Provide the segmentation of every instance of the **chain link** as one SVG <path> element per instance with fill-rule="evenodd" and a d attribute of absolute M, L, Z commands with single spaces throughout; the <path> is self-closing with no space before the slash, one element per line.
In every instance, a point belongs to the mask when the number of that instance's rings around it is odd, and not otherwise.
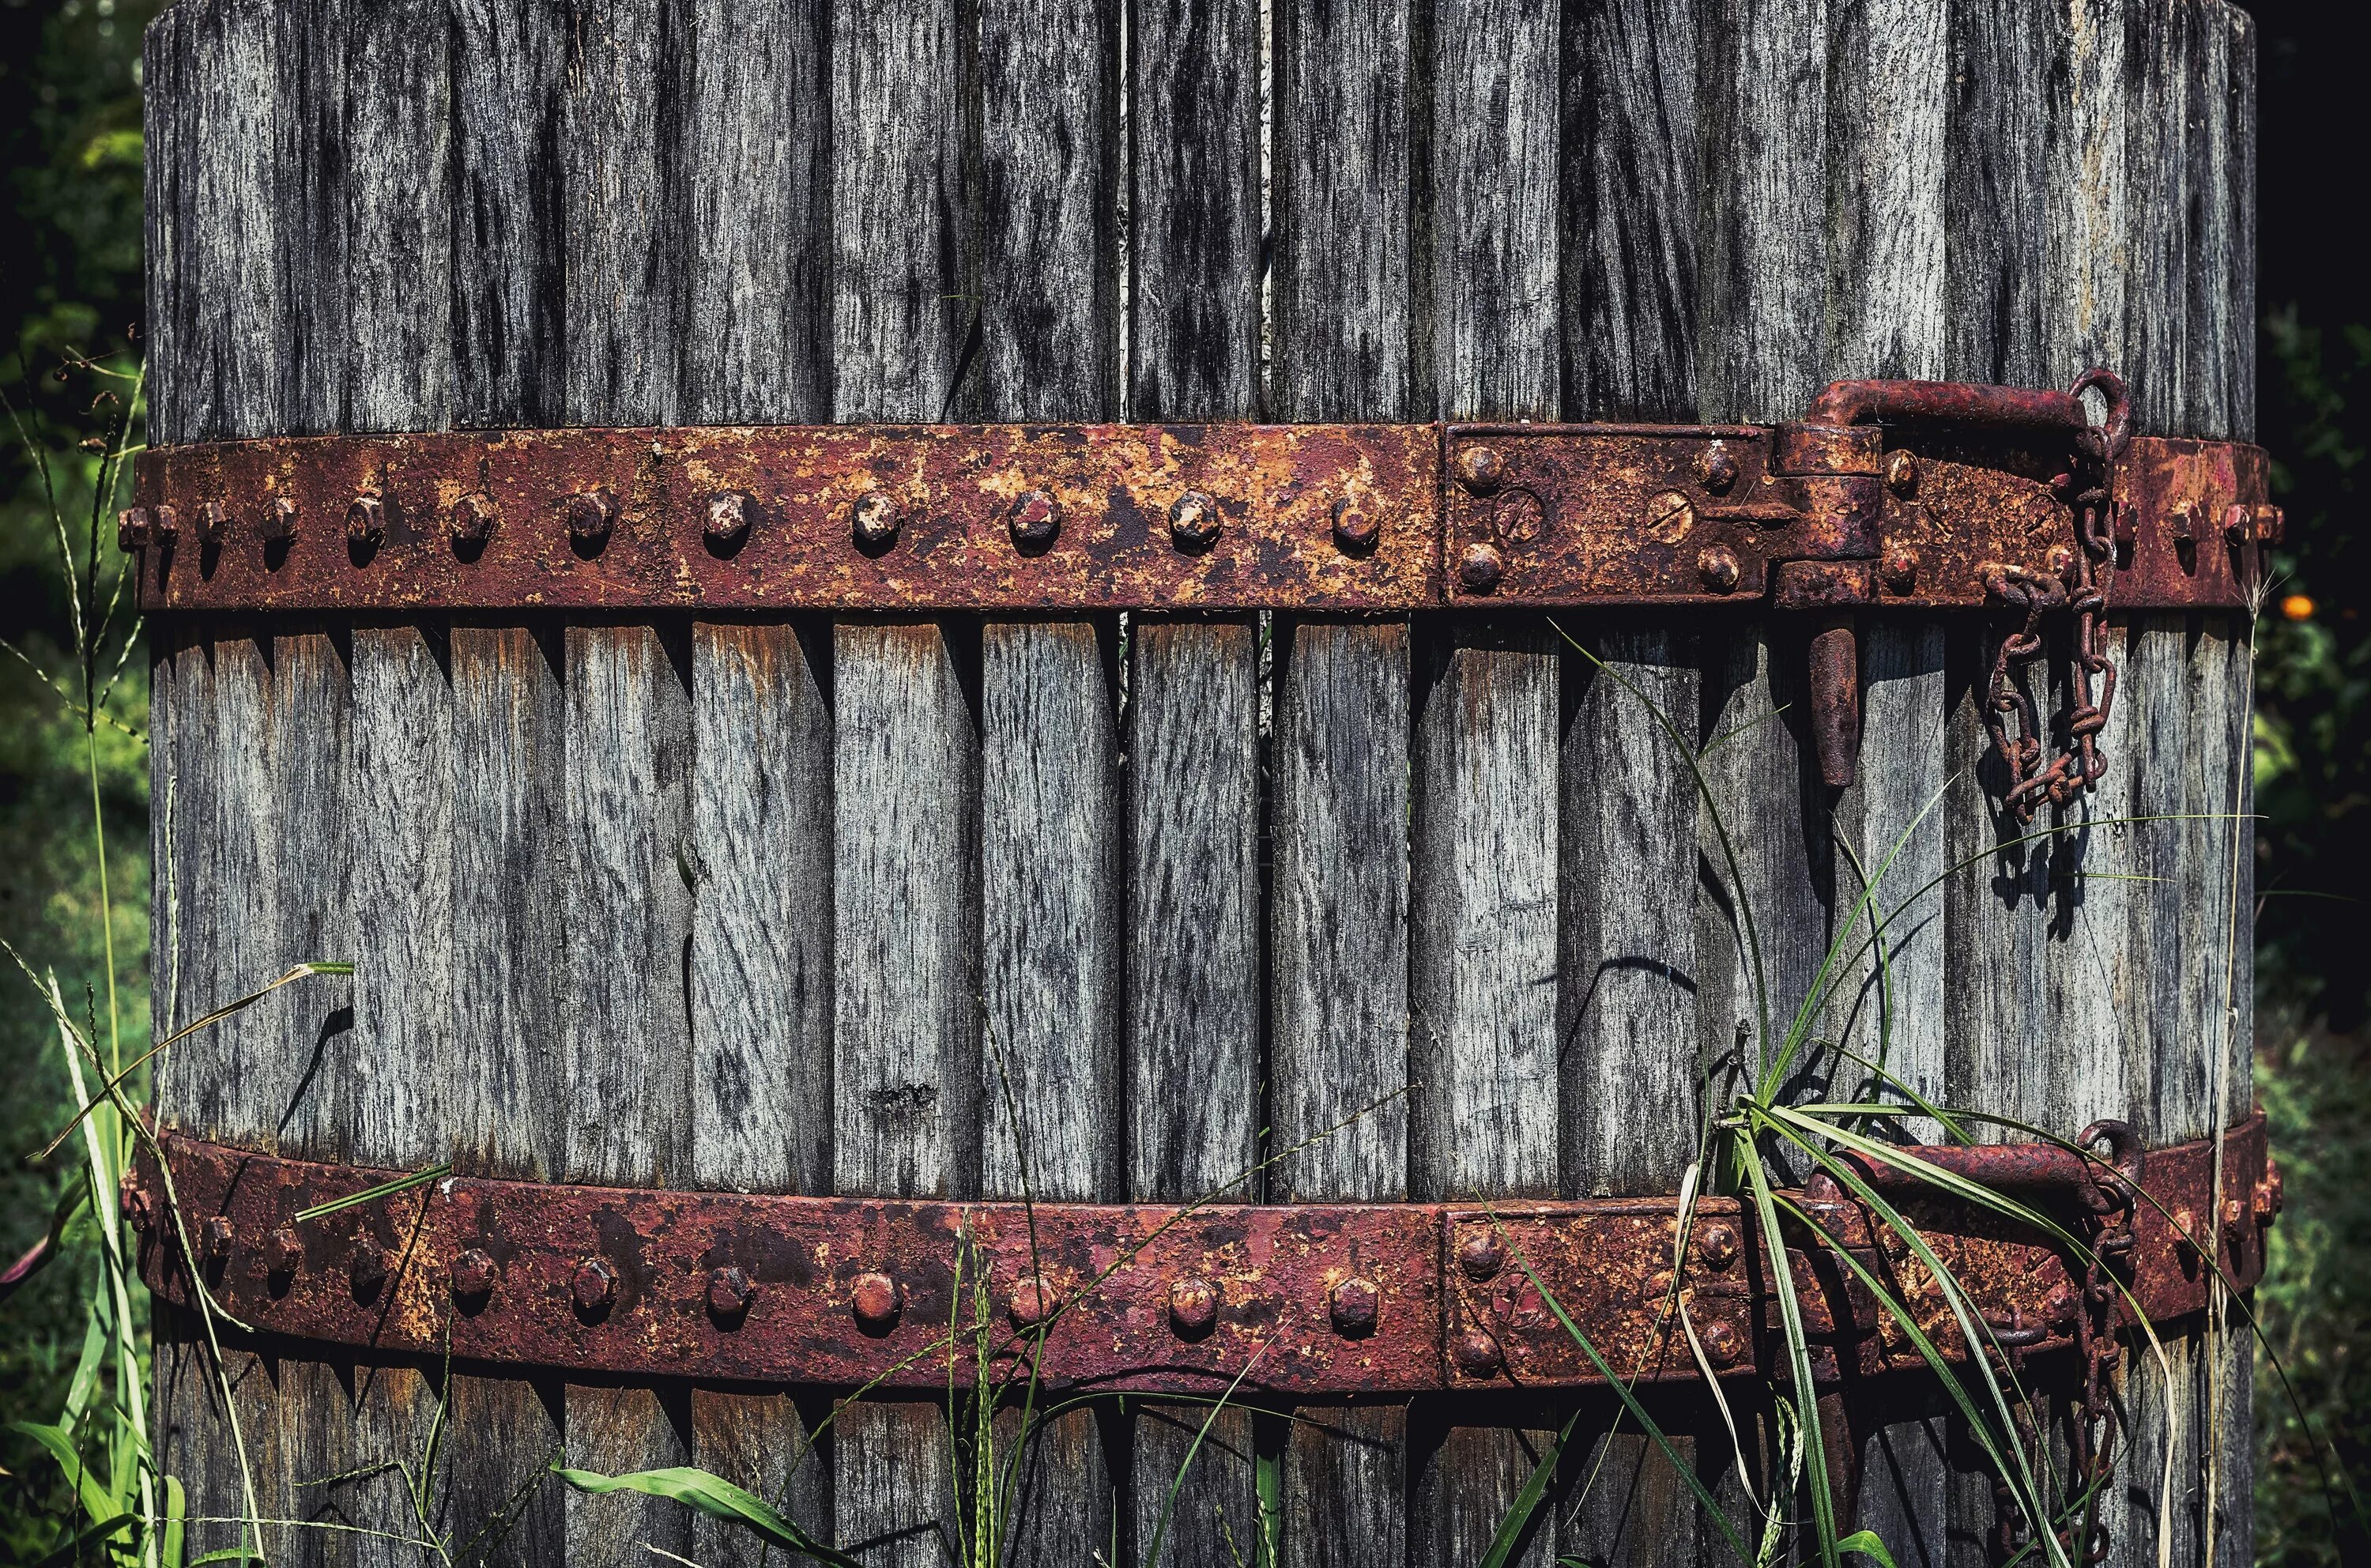
<path fill-rule="evenodd" d="M 2095 786 L 2109 766 L 2098 741 L 2112 709 L 2117 673 L 2102 648 L 2113 536 L 2113 483 L 2116 465 L 2129 439 L 2129 404 L 2123 383 L 2111 372 L 2094 368 L 2077 378 L 2071 390 L 2075 397 L 2096 388 L 2107 400 L 2107 418 L 2075 434 L 2076 463 L 2069 476 L 2078 548 L 2053 551 L 2053 575 L 2000 563 L 1986 568 L 1985 585 L 1995 600 L 2023 617 L 2018 628 L 2003 638 L 1995 653 L 1985 709 L 1986 727 L 2009 776 L 2004 808 L 2020 824 L 2030 823 L 2043 808 L 2062 806 Z M 2034 702 L 2017 674 L 2045 651 L 2043 617 L 2060 608 L 2072 610 L 2074 621 L 2066 748 L 2044 764 L 2045 733 Z"/>

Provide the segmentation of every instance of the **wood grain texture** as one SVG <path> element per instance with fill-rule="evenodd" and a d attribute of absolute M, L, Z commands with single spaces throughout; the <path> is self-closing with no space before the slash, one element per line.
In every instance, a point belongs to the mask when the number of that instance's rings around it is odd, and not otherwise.
<path fill-rule="evenodd" d="M 332 195 L 342 199 L 347 244 L 344 274 L 343 407 L 334 427 L 357 431 L 439 429 L 448 425 L 455 412 L 453 285 L 455 206 L 451 189 L 453 108 L 451 0 L 402 0 L 353 6 L 341 74 L 327 78 L 344 86 L 343 124 L 348 179 Z"/>
<path fill-rule="evenodd" d="M 266 433 L 280 422 L 283 360 L 276 335 L 289 313 L 283 270 L 276 159 L 280 16 L 275 9 L 214 0 L 178 7 L 184 54 L 176 75 L 186 96 L 174 109 L 178 144 L 189 151 L 176 190 L 176 313 L 170 335 L 176 360 L 157 376 L 176 388 L 168 404 L 174 420 L 166 439 L 216 439 Z"/>
<path fill-rule="evenodd" d="M 2047 0 L 1972 0 L 1951 8 L 1951 98 L 1946 127 L 1947 371 L 1953 375 L 2006 385 L 2051 385 L 2045 335 L 2049 213 L 2058 191 L 2044 144 L 2030 131 L 2050 122 L 2049 45 L 2053 31 Z M 2083 193 L 2117 216 L 2120 200 L 2107 184 L 2122 170 L 2122 146 L 2111 137 L 2097 179 Z M 2120 285 L 2122 270 L 2111 264 L 2101 270 L 2115 275 L 2096 281 Z M 2094 90 L 2100 80 L 2094 70 L 2082 78 Z M 2086 91 L 2087 108 L 2101 100 Z"/>
<path fill-rule="evenodd" d="M 1949 8 L 1913 0 L 1833 0 L 1827 17 L 1832 67 L 1828 137 L 1829 365 L 1844 375 L 1934 378 L 1940 375 L 1947 337 L 1945 151 L 1949 72 Z"/>
<path fill-rule="evenodd" d="M 465 426 L 547 425 L 562 422 L 565 406 L 565 279 L 561 212 L 566 182 L 561 154 L 568 31 L 564 8 L 553 0 L 453 0 L 452 137 L 455 206 L 453 231 L 468 259 L 453 269 L 455 422 Z"/>
<path fill-rule="evenodd" d="M 2258 31 L 2252 17 L 2236 6 L 2220 6 L 2222 25 L 2228 29 L 2226 95 L 2230 153 L 2223 172 L 2233 236 L 2228 275 L 2232 296 L 2228 317 L 2240 328 L 2220 349 L 2230 362 L 2231 438 L 2245 441 L 2257 440 L 2257 338 L 2246 326 L 2258 320 L 2257 190 L 2258 186 Z"/>
<path fill-rule="evenodd" d="M 673 425 L 680 417 L 678 375 L 686 256 L 674 243 L 677 216 L 671 202 L 672 86 L 680 63 L 670 8 L 638 0 L 590 0 L 570 6 L 559 141 L 564 269 L 564 409 L 569 423 Z"/>
<path fill-rule="evenodd" d="M 2179 429 L 2188 398 L 2189 359 L 2185 350 L 2192 256 L 2189 217 L 2189 72 L 2192 12 L 2186 4 L 2170 3 L 2129 15 L 2125 29 L 2122 97 L 2126 119 L 2127 208 L 2122 231 L 2128 282 L 2122 371 L 2133 398 L 2135 432 L 2169 432 Z"/>

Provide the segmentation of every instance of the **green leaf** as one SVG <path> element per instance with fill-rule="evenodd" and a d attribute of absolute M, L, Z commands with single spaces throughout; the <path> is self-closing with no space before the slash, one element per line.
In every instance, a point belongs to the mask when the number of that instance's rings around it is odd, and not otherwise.
<path fill-rule="evenodd" d="M 75 1487 L 85 1513 L 93 1520 L 108 1518 L 118 1511 L 114 1500 L 62 1428 L 52 1424 L 18 1421 L 9 1423 L 7 1429 L 29 1437 L 44 1448 L 60 1466 L 71 1486 Z"/>
<path fill-rule="evenodd" d="M 1544 1451 L 1500 1521 L 1477 1568 L 1502 1568 L 1511 1558 L 1522 1536 L 1544 1497 L 1557 1464 L 1582 1412 L 1577 1408 Z"/>
<path fill-rule="evenodd" d="M 64 1568 L 67 1563 L 80 1564 L 87 1561 L 89 1549 L 126 1530 L 137 1523 L 137 1515 L 123 1513 L 92 1525 L 50 1553 L 37 1561 L 32 1568 Z"/>
<path fill-rule="evenodd" d="M 821 1542 L 759 1497 L 708 1471 L 693 1467 L 672 1467 L 612 1477 L 553 1464 L 552 1472 L 575 1489 L 595 1495 L 629 1492 L 677 1502 L 706 1516 L 742 1526 L 773 1544 L 839 1568 L 862 1568 L 856 1560 Z"/>

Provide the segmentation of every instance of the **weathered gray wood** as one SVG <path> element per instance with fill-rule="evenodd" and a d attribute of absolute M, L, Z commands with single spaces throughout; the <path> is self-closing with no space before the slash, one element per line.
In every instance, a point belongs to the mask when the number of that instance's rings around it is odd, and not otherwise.
<path fill-rule="evenodd" d="M 2127 18 L 2122 94 L 2127 133 L 2127 202 L 2122 236 L 2128 248 L 2125 331 L 2122 370 L 2134 399 L 2136 431 L 2161 432 L 2179 428 L 2187 403 L 2189 365 L 2185 346 L 2192 236 L 2187 213 L 2191 11 L 2181 3 L 2152 6 Z"/>
<path fill-rule="evenodd" d="M 1829 16 L 1832 67 L 1850 70 L 1852 86 L 1834 97 L 1828 140 L 1830 296 L 1833 337 L 1827 362 L 1844 375 L 1933 378 L 1939 375 L 1947 332 L 1945 151 L 1949 74 L 1949 8 L 1910 0 L 1839 0 Z"/>
<path fill-rule="evenodd" d="M 453 375 L 454 232 L 450 0 L 404 0 L 353 6 L 343 72 L 327 79 L 344 86 L 344 153 L 355 173 L 342 192 L 347 248 L 342 305 L 346 332 L 337 353 L 343 365 L 343 409 L 335 427 L 361 431 L 437 429 L 450 422 L 455 409 Z"/>
<path fill-rule="evenodd" d="M 2225 200 L 2229 203 L 2232 237 L 2229 279 L 2232 297 L 2228 318 L 2239 329 L 2221 348 L 2231 363 L 2231 438 L 2248 441 L 2256 440 L 2257 337 L 2248 325 L 2257 320 L 2257 204 L 2258 144 L 2256 113 L 2258 77 L 2256 26 L 2250 15 L 2235 6 L 2223 6 L 2221 18 L 2230 34 L 2227 49 L 2228 74 L 2225 84 L 2230 135 L 2228 160 L 2224 171 Z"/>
<path fill-rule="evenodd" d="M 588 0 L 570 10 L 560 135 L 564 271 L 565 411 L 571 422 L 603 424 L 673 424 L 679 419 L 678 357 L 684 347 L 680 329 L 686 257 L 675 244 L 678 218 L 670 202 L 670 151 L 665 103 L 676 61 L 668 52 L 664 7 L 637 0 Z"/>
<path fill-rule="evenodd" d="M 174 318 L 168 333 L 176 356 L 157 375 L 175 388 L 164 406 L 173 422 L 156 432 L 160 439 L 198 440 L 267 433 L 279 423 L 284 354 L 279 333 L 290 316 L 281 259 L 283 240 L 275 142 L 285 133 L 279 103 L 280 15 L 275 8 L 245 6 L 231 0 L 200 0 L 178 8 L 183 53 L 174 75 L 186 96 L 175 109 L 177 141 L 188 152 L 177 187 Z"/>
<path fill-rule="evenodd" d="M 541 0 L 453 0 L 452 152 L 455 184 L 454 232 L 468 259 L 454 267 L 454 392 L 457 423 L 474 426 L 545 425 L 561 421 L 564 408 L 563 241 L 560 213 L 564 180 L 561 161 L 562 89 L 568 31 L 562 7 Z"/>
<path fill-rule="evenodd" d="M 182 389 L 188 381 L 182 363 L 179 321 L 184 310 L 179 290 L 186 220 L 185 190 L 192 175 L 181 110 L 190 101 L 184 84 L 190 52 L 182 9 L 168 6 L 153 21 L 142 41 L 144 236 L 145 268 L 141 338 L 148 374 L 147 415 L 152 439 L 161 442 L 180 438 L 187 423 L 182 413 Z"/>
<path fill-rule="evenodd" d="M 225 795 L 225 830 L 243 834 L 255 857 L 251 871 L 266 917 L 242 948 L 225 946 L 235 969 L 218 979 L 232 987 L 224 999 L 257 989 L 297 963 L 317 960 L 353 962 L 357 941 L 349 835 L 352 819 L 351 694 L 347 640 L 318 625 L 283 621 L 269 646 L 269 670 L 262 668 L 263 648 L 217 646 L 216 698 L 226 699 L 235 686 L 261 695 L 269 740 L 248 757 L 260 788 Z M 306 1158 L 349 1159 L 360 1092 L 351 978 L 322 976 L 281 989 L 241 1016 L 242 1072 L 226 1095 L 226 1114 L 242 1139 L 272 1138 L 281 1150 Z M 252 743 L 235 730 L 225 738 L 233 746 Z"/>

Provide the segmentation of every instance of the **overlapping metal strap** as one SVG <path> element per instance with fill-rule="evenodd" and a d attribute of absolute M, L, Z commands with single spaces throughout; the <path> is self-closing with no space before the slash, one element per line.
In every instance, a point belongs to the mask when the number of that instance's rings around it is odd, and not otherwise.
<path fill-rule="evenodd" d="M 1678 1206 L 1668 1198 L 1501 1205 L 1132 1205 L 970 1204 L 615 1189 L 451 1177 L 301 1221 L 297 1212 L 394 1182 L 401 1173 L 276 1158 L 167 1135 L 171 1193 L 153 1154 L 145 1156 L 123 1192 L 145 1279 L 166 1301 L 192 1305 L 191 1262 L 224 1311 L 259 1333 L 364 1351 L 625 1376 L 776 1384 L 939 1388 L 975 1377 L 971 1332 L 973 1288 L 983 1284 L 997 1367 L 1017 1376 L 1032 1357 L 1047 1385 L 1086 1389 L 1210 1392 L 1227 1386 L 1304 1397 L 1586 1386 L 1602 1376 L 1556 1314 L 1559 1306 L 1618 1372 L 1645 1383 L 1700 1377 L 1671 1309 L 1683 1307 L 1716 1372 L 1771 1375 L 1782 1365 L 1766 1252 L 1733 1200 L 1699 1202 L 1673 1293 Z M 2203 1309 L 2213 1278 L 2200 1248 L 2240 1287 L 2257 1280 L 2279 1192 L 2259 1114 L 2222 1139 L 2225 1203 L 2215 1205 L 2215 1141 L 2156 1150 L 2138 1162 L 2138 1195 L 2054 1145 L 1909 1150 L 2061 1216 L 2071 1232 L 2096 1235 L 2102 1194 L 2118 1214 L 2111 1320 L 2168 1322 Z M 2004 1354 L 2072 1348 L 2086 1331 L 2088 1260 L 1999 1216 L 1935 1198 L 1914 1179 L 1873 1172 L 1952 1272 Z M 1908 1334 L 1809 1228 L 1787 1239 L 1822 1380 L 1924 1365 Z M 1948 1356 L 1970 1350 L 1940 1288 L 1896 1236 L 1829 1184 L 1795 1195 L 1814 1225 L 1891 1286 Z"/>

